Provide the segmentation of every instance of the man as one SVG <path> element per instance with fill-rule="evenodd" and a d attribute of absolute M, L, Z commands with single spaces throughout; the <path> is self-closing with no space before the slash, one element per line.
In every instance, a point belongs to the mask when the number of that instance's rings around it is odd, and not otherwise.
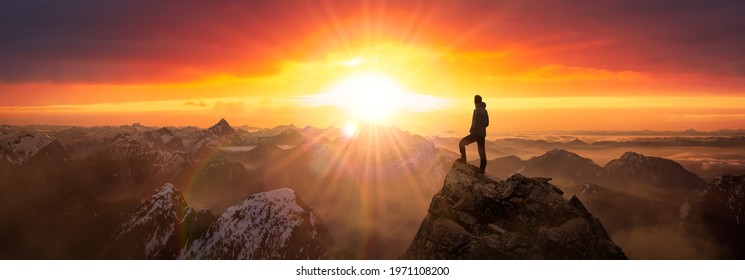
<path fill-rule="evenodd" d="M 482 102 L 482 97 L 479 95 L 475 95 L 474 100 L 475 108 L 473 112 L 471 128 L 470 129 L 470 134 L 461 139 L 459 143 L 459 147 L 461 156 L 460 161 L 466 163 L 466 155 L 465 146 L 474 142 L 476 142 L 478 146 L 478 151 L 480 158 L 480 172 L 484 174 L 487 162 L 486 159 L 485 145 L 486 129 L 489 125 L 489 118 L 486 109 L 486 103 Z"/>

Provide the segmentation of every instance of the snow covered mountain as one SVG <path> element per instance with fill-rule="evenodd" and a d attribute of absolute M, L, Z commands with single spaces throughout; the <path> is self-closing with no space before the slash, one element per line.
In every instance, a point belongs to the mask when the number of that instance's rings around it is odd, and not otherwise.
<path fill-rule="evenodd" d="M 238 137 L 238 133 L 229 124 L 225 119 L 221 119 L 220 121 L 211 127 L 205 130 L 194 128 L 186 128 L 178 130 L 175 134 L 180 138 L 183 139 L 183 144 L 188 153 L 192 156 L 199 157 L 213 153 L 219 146 L 227 144 L 231 141 L 235 141 Z"/>
<path fill-rule="evenodd" d="M 253 195 L 238 205 L 230 208 L 216 219 L 207 209 L 196 211 L 188 205 L 179 191 L 172 184 L 166 184 L 134 211 L 113 236 L 110 244 L 105 250 L 101 257 L 105 259 L 298 259 L 322 259 L 332 257 L 333 242 L 326 228 L 314 210 L 306 204 L 291 189 L 281 189 Z"/>
<path fill-rule="evenodd" d="M 101 258 L 110 259 L 175 259 L 186 240 L 181 231 L 190 213 L 195 211 L 188 206 L 183 196 L 170 184 L 166 184 L 158 190 L 155 194 L 136 209 L 113 236 L 111 244 L 104 251 Z"/>
<path fill-rule="evenodd" d="M 9 127 L 3 127 L 0 131 L 0 160 L 8 164 L 18 167 L 31 163 L 51 165 L 59 164 L 63 164 L 69 160 L 69 153 L 66 148 L 62 146 L 60 142 L 52 136 L 16 130 Z"/>
<path fill-rule="evenodd" d="M 178 258 L 187 259 L 326 259 L 331 257 L 332 240 L 327 230 L 314 210 L 304 203 L 291 189 L 285 188 L 253 195 L 238 205 L 231 207 L 216 220 L 207 230 L 203 237 L 188 244 L 180 254 Z"/>
<path fill-rule="evenodd" d="M 185 149 L 182 141 L 179 137 L 175 136 L 173 132 L 169 129 L 165 127 L 157 130 L 152 130 L 142 133 L 142 140 L 149 145 L 151 149 L 166 151 L 184 151 Z"/>

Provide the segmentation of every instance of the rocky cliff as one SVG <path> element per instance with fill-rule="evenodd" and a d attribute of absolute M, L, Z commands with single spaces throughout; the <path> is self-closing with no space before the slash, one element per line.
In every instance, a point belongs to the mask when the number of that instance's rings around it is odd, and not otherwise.
<path fill-rule="evenodd" d="M 575 196 L 568 200 L 562 197 L 562 191 L 548 182 L 549 178 L 527 178 L 517 173 L 503 182 L 477 174 L 477 168 L 467 164 L 455 162 L 445 180 L 444 186 L 433 198 L 429 209 L 414 239 L 402 258 L 407 259 L 627 259 L 624 253 L 611 239 L 598 219 L 593 217 Z"/>

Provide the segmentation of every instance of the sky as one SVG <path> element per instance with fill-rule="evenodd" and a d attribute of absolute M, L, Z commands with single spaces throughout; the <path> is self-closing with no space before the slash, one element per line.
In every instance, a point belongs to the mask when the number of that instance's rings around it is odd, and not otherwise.
<path fill-rule="evenodd" d="M 492 122 L 487 132 L 562 130 L 708 130 L 745 128 L 745 3 L 738 1 L 574 1 L 297 1 L 143 1 L 75 0 L 69 1 L 3 0 L 0 9 L 0 124 L 120 125 L 138 122 L 146 125 L 209 126 L 224 118 L 234 125 L 269 127 L 286 124 L 338 127 L 364 121 L 381 122 L 422 134 L 468 133 L 474 94 L 482 95 Z"/>

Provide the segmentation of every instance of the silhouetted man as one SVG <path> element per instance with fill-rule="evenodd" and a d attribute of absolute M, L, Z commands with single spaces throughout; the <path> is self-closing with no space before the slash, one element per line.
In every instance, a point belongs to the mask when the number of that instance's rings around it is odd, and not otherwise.
<path fill-rule="evenodd" d="M 480 171 L 484 174 L 487 162 L 486 159 L 485 145 L 486 129 L 489 125 L 489 118 L 486 109 L 486 103 L 482 102 L 482 97 L 479 95 L 475 95 L 474 98 L 475 108 L 473 112 L 472 122 L 470 130 L 470 134 L 461 139 L 459 143 L 459 147 L 461 156 L 460 161 L 466 163 L 466 155 L 465 146 L 474 142 L 477 142 L 480 159 Z"/>

